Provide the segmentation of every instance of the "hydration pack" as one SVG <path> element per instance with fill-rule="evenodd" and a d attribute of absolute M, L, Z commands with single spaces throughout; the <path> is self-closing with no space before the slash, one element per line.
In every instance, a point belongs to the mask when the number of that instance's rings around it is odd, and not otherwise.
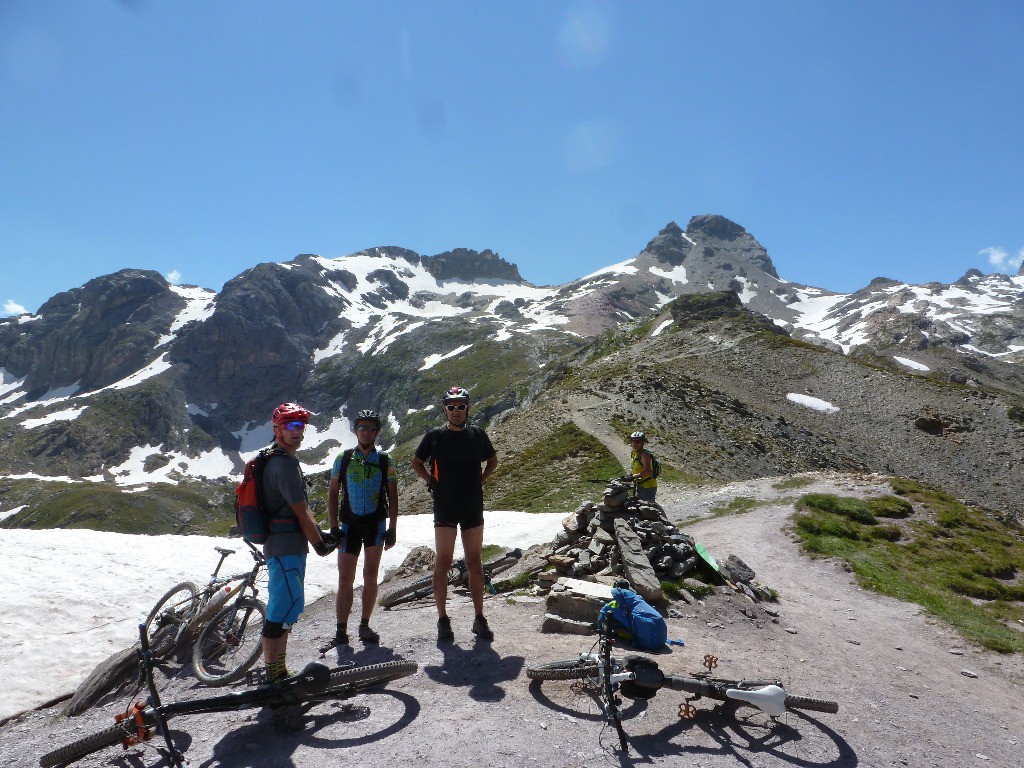
<path fill-rule="evenodd" d="M 263 488 L 263 474 L 267 462 L 275 456 L 283 456 L 287 454 L 273 446 L 261 450 L 246 463 L 241 483 L 237 486 L 235 505 L 237 527 L 243 539 L 254 544 L 264 544 L 272 533 L 288 532 L 298 530 L 298 522 L 289 507 L 285 506 L 286 514 L 272 515 L 266 507 Z"/>
<path fill-rule="evenodd" d="M 667 640 L 667 624 L 661 614 L 633 590 L 616 587 L 612 589 L 612 600 L 603 607 L 599 615 L 599 621 L 610 621 L 615 633 L 632 643 L 635 647 L 648 650 L 656 650 L 663 647 Z"/>

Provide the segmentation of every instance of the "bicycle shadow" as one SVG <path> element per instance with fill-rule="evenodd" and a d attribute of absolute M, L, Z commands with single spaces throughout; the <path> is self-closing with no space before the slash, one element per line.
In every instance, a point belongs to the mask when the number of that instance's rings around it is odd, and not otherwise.
<path fill-rule="evenodd" d="M 224 768 L 244 765 L 253 768 L 296 768 L 294 754 L 301 746 L 319 749 L 348 749 L 378 742 L 400 732 L 417 719 L 421 710 L 420 703 L 411 695 L 400 691 L 380 690 L 364 692 L 361 696 L 387 696 L 402 706 L 401 714 L 388 725 L 360 735 L 351 737 L 318 735 L 325 727 L 361 722 L 370 718 L 374 710 L 370 706 L 348 702 L 324 703 L 317 705 L 321 711 L 309 711 L 283 731 L 277 723 L 275 713 L 267 709 L 261 709 L 252 722 L 227 734 L 213 746 L 213 755 L 197 765 L 201 768 Z M 174 732 L 175 746 L 184 751 L 186 739 L 191 744 L 191 738 L 178 740 L 182 732 Z M 169 764 L 165 759 L 152 768 L 163 768 Z M 331 707 L 330 711 L 322 711 L 326 707 Z"/>
<path fill-rule="evenodd" d="M 805 712 L 787 712 L 787 721 L 772 721 L 755 713 L 748 715 L 737 713 L 737 707 L 729 704 L 719 704 L 711 709 L 699 711 L 696 720 L 681 719 L 654 734 L 640 735 L 629 738 L 629 746 L 641 763 L 647 763 L 673 756 L 693 758 L 703 755 L 727 755 L 736 760 L 737 764 L 750 768 L 763 764 L 763 760 L 754 761 L 755 756 L 771 755 L 780 762 L 802 768 L 854 768 L 859 765 L 859 759 L 850 744 L 833 729 Z M 698 729 L 716 743 L 715 747 L 677 743 L 676 738 L 693 729 Z M 620 765 L 625 768 L 637 764 L 632 754 L 620 755 Z"/>
<path fill-rule="evenodd" d="M 542 681 L 532 680 L 529 685 L 528 690 L 536 702 L 553 711 L 566 716 L 596 722 L 604 722 L 604 715 L 601 708 L 602 696 L 595 690 L 586 687 L 581 683 L 572 683 L 571 686 L 577 700 L 585 698 L 594 706 L 594 710 L 585 712 L 576 707 L 565 706 L 557 702 L 542 692 Z M 646 709 L 644 702 L 638 699 L 633 701 L 626 707 L 621 710 L 623 719 L 635 717 Z M 631 700 L 624 699 L 624 703 Z"/>
<path fill-rule="evenodd" d="M 422 667 L 422 671 L 434 682 L 447 686 L 468 688 L 468 695 L 474 700 L 484 702 L 500 702 L 507 694 L 500 684 L 516 680 L 525 663 L 525 658 L 521 656 L 500 656 L 488 641 L 477 640 L 470 648 L 464 648 L 456 644 L 442 643 L 438 645 L 444 657 L 441 665 L 429 665 Z"/>

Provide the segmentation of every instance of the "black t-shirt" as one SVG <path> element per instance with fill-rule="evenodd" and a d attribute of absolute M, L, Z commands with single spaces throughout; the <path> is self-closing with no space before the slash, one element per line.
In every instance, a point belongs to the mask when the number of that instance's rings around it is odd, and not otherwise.
<path fill-rule="evenodd" d="M 443 427 L 432 429 L 424 436 L 415 454 L 422 461 L 432 460 L 431 474 L 436 481 L 433 497 L 435 509 L 457 510 L 471 512 L 483 512 L 483 494 L 481 478 L 481 464 L 495 455 L 495 451 L 485 431 L 479 427 L 469 426 L 463 430 L 453 430 Z"/>

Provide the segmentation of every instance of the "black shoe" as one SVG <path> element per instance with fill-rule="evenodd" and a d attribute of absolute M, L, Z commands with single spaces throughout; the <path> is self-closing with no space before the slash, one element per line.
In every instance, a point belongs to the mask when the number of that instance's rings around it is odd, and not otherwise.
<path fill-rule="evenodd" d="M 481 615 L 476 617 L 472 626 L 472 632 L 477 635 L 480 639 L 490 641 L 494 639 L 494 634 L 489 627 L 486 619 Z"/>
<path fill-rule="evenodd" d="M 438 642 L 450 642 L 454 641 L 454 634 L 451 625 L 450 619 L 447 615 L 439 618 L 437 623 L 438 637 Z"/>
<path fill-rule="evenodd" d="M 375 644 L 379 644 L 379 634 L 370 628 L 368 624 L 364 623 L 361 623 L 358 630 L 358 638 L 364 643 Z"/>
<path fill-rule="evenodd" d="M 334 642 L 335 646 L 340 647 L 349 645 L 349 638 L 346 632 L 340 632 L 336 634 Z"/>

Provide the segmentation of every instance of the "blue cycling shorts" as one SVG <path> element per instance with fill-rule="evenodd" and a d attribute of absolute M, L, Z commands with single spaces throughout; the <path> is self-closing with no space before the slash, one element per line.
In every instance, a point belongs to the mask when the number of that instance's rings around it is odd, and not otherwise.
<path fill-rule="evenodd" d="M 304 609 L 304 578 L 306 562 L 306 554 L 299 555 L 280 555 L 267 558 L 267 569 L 269 575 L 267 621 L 280 622 L 287 628 L 293 624 Z"/>

